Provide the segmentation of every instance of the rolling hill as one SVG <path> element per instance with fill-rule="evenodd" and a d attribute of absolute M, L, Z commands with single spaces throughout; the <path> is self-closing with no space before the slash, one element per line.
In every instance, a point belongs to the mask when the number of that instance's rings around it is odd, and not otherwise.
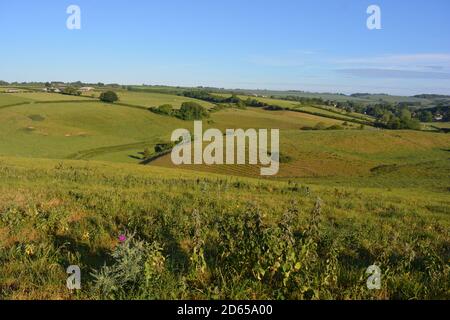
<path fill-rule="evenodd" d="M 261 180 L 257 166 L 241 165 L 173 167 L 167 155 L 141 166 L 143 150 L 169 140 L 171 132 L 178 127 L 192 130 L 192 122 L 150 112 L 147 108 L 153 104 L 172 103 L 177 107 L 189 98 L 158 92 L 119 92 L 122 101 L 117 104 L 103 103 L 92 97 L 77 97 L 40 93 L 0 94 L 0 295 L 0 299 L 358 299 L 448 299 L 450 204 L 448 197 L 450 135 L 435 132 L 378 130 L 368 126 L 362 130 L 358 124 L 332 118 L 335 112 L 314 106 L 307 107 L 324 115 L 285 110 L 271 111 L 253 107 L 214 109 L 204 121 L 205 128 L 280 128 L 282 166 L 278 176 Z M 66 289 L 67 265 L 81 266 L 83 283 L 82 290 L 74 294 Z M 366 290 L 366 268 L 375 263 L 384 271 L 381 290 Z M 318 124 L 342 126 L 343 130 L 301 130 Z"/>

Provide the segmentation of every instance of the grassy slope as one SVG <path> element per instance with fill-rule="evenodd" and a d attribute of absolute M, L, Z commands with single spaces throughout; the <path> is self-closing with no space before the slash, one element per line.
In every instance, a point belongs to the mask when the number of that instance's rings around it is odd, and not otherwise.
<path fill-rule="evenodd" d="M 270 105 L 276 105 L 281 107 L 286 108 L 301 110 L 314 113 L 328 117 L 332 118 L 338 116 L 343 119 L 349 121 L 357 119 L 364 119 L 370 121 L 374 121 L 371 117 L 356 113 L 349 113 L 343 112 L 336 108 L 328 106 L 322 106 L 320 108 L 313 106 L 301 106 L 298 102 L 279 99 L 268 98 L 258 97 L 239 95 L 238 97 L 245 101 L 248 98 L 255 99 Z M 229 94 L 214 94 L 223 97 L 229 97 Z"/>
<path fill-rule="evenodd" d="M 34 104 L 11 107 L 1 110 L 0 127 L 1 136 L 9 138 L 0 140 L 0 154 L 15 155 L 33 157 L 63 158 L 80 151 L 96 148 L 136 143 L 146 141 L 150 145 L 169 139 L 173 128 L 185 126 L 184 122 L 173 118 L 163 117 L 145 110 L 141 110 L 125 107 L 99 103 L 53 103 L 51 104 Z M 126 156 L 121 160 L 126 161 Z"/>
<path fill-rule="evenodd" d="M 248 166 L 191 168 L 202 172 L 159 167 L 168 165 L 168 157 L 159 159 L 148 167 L 108 162 L 60 160 L 79 151 L 94 149 L 82 156 L 118 162 L 135 161 L 128 155 L 135 155 L 147 145 L 166 140 L 174 128 L 190 128 L 192 123 L 153 114 L 149 111 L 98 103 L 69 103 L 28 104 L 0 109 L 0 156 L 0 172 L 0 298 L 105 298 L 92 287 L 91 269 L 113 263 L 107 253 L 118 247 L 117 236 L 125 230 L 135 230 L 140 238 L 148 242 L 159 240 L 166 259 L 161 274 L 150 287 L 138 282 L 139 290 L 120 293 L 116 298 L 317 298 L 449 298 L 448 278 L 450 210 L 448 195 L 450 137 L 444 134 L 407 131 L 357 130 L 304 132 L 298 128 L 324 122 L 329 126 L 343 121 L 286 111 L 266 111 L 255 108 L 245 110 L 227 109 L 213 113 L 207 127 L 228 128 L 281 128 L 281 152 L 294 160 L 281 166 L 280 176 L 285 180 L 259 180 L 235 176 L 257 176 L 257 167 Z M 237 236 L 234 229 L 250 213 L 262 219 L 267 232 L 276 227 L 294 200 L 298 211 L 288 224 L 294 231 L 295 245 L 291 248 L 301 260 L 300 269 L 292 273 L 286 285 L 276 277 L 259 279 L 253 275 L 258 271 L 246 244 L 255 240 L 248 234 L 240 235 L 237 244 L 243 246 L 226 251 L 222 246 Z M 82 292 L 72 296 L 65 288 L 66 268 L 70 263 L 82 266 L 84 283 Z M 313 246 L 306 245 L 301 235 L 310 227 L 310 213 L 318 196 L 323 200 L 318 238 L 306 238 Z M 365 290 L 365 269 L 375 262 L 382 267 L 384 280 L 380 291 Z M 197 232 L 194 211 L 199 212 L 201 220 L 199 234 L 205 246 L 206 267 L 199 269 L 195 262 L 199 255 L 193 251 L 193 234 Z M 0 106 L 27 101 L 48 101 L 48 94 L 38 93 L 17 96 L 1 95 Z M 225 255 L 242 254 L 231 264 L 221 260 Z M 284 241 L 278 239 L 265 245 L 275 246 Z M 35 159 L 38 157 L 62 158 L 58 160 Z M 56 101 L 67 96 L 51 95 Z M 265 249 L 261 255 L 275 251 Z M 301 258 L 305 251 L 312 255 Z"/>
<path fill-rule="evenodd" d="M 287 129 L 280 131 L 280 153 L 293 159 L 287 163 L 281 163 L 278 177 L 285 177 L 352 176 L 369 175 L 373 168 L 383 165 L 411 165 L 433 161 L 445 162 L 448 157 L 448 148 L 450 144 L 450 136 L 442 134 L 408 131 L 355 130 L 323 131 L 306 132 L 298 130 Z M 259 176 L 259 166 L 245 165 L 234 166 L 228 165 L 209 166 L 204 165 L 182 165 L 181 168 L 226 174 L 249 176 Z M 154 161 L 150 165 L 157 166 L 174 167 L 168 155 Z"/>
<path fill-rule="evenodd" d="M 342 124 L 342 121 L 318 116 L 288 111 L 267 111 L 260 108 L 247 108 L 246 110 L 236 109 L 226 109 L 219 112 L 215 113 L 210 117 L 213 121 L 212 126 L 220 129 L 233 128 L 267 128 L 290 129 L 299 129 L 305 126 L 313 126 L 320 122 L 321 122 L 329 126 L 336 124 Z"/>
<path fill-rule="evenodd" d="M 426 123 L 426 125 L 429 125 L 434 126 L 438 128 L 448 128 L 446 129 L 450 128 L 450 122 L 435 122 L 431 123 Z"/>
<path fill-rule="evenodd" d="M 448 267 L 450 236 L 448 191 L 415 190 L 415 185 L 392 189 L 386 188 L 397 176 L 379 180 L 384 184 L 377 187 L 363 188 L 327 186 L 323 183 L 307 189 L 294 182 L 263 181 L 144 166 L 95 162 L 22 159 L 1 157 L 0 162 L 0 271 L 0 298 L 31 299 L 112 298 L 250 298 L 259 299 L 283 297 L 296 299 L 315 298 L 330 299 L 449 298 Z M 117 238 L 125 230 L 135 230 L 138 237 L 150 243 L 156 239 L 163 247 L 162 254 L 166 257 L 156 276 L 147 275 L 148 283 L 138 282 L 135 290 L 116 291 L 115 295 L 103 296 L 93 287 L 94 281 L 89 274 L 93 268 L 98 269 L 105 263 L 114 264 L 107 254 L 119 246 Z M 264 227 L 270 233 L 291 206 L 294 200 L 297 210 L 289 224 L 297 244 L 291 248 L 300 255 L 300 269 L 291 272 L 286 284 L 272 277 L 257 278 L 254 274 L 259 269 L 252 263 L 267 263 L 251 254 L 250 245 L 259 240 L 246 233 L 238 236 L 241 241 L 228 243 L 238 235 L 232 230 L 259 208 Z M 72 264 L 80 265 L 83 273 L 82 291 L 72 296 L 65 287 L 66 277 L 65 268 Z M 382 289 L 370 291 L 365 288 L 365 269 L 376 262 L 383 271 Z M 317 196 L 322 199 L 317 235 L 310 239 L 301 236 L 311 225 L 310 214 Z M 197 267 L 198 257 L 194 252 L 193 232 L 197 232 L 204 243 L 206 267 L 201 269 Z M 415 176 L 415 183 L 421 187 L 424 174 Z M 238 255 L 237 260 L 222 260 L 229 254 Z M 268 246 L 284 243 L 284 238 L 278 238 Z M 196 227 L 195 211 L 199 212 L 201 223 Z M 260 255 L 270 258 L 270 249 Z M 227 249 L 227 243 L 239 247 Z"/>
<path fill-rule="evenodd" d="M 59 94 L 55 93 L 37 92 L 27 92 L 23 93 L 17 93 L 7 94 L 18 98 L 21 99 L 29 101 L 77 101 L 90 100 L 89 98 L 81 96 L 75 96 Z M 0 101 L 4 99 L 0 96 Z"/>
<path fill-rule="evenodd" d="M 28 104 L 0 109 L 0 133 L 9 139 L 0 140 L 0 154 L 48 158 L 62 158 L 66 157 L 117 161 L 124 162 L 138 162 L 132 156 L 136 156 L 147 146 L 151 147 L 156 143 L 168 141 L 171 131 L 177 128 L 192 128 L 192 122 L 181 121 L 171 117 L 164 117 L 147 111 L 116 105 L 103 104 L 87 98 L 86 102 Z M 226 109 L 212 114 L 210 127 L 216 127 L 220 129 L 239 127 L 246 128 L 250 127 L 261 128 L 267 127 L 296 130 L 304 126 L 313 126 L 319 122 L 329 125 L 342 123 L 337 120 L 299 113 L 284 111 L 267 111 L 256 108 L 250 108 L 246 110 Z M 71 97 L 56 94 L 30 93 L 27 99 L 48 100 L 67 99 Z M 7 104 L 18 102 L 23 102 L 22 98 L 6 95 L 0 97 Z M 137 93 L 140 95 L 153 97 L 155 93 Z M 169 95 L 165 103 L 173 97 Z"/>
<path fill-rule="evenodd" d="M 180 108 L 181 104 L 184 102 L 192 101 L 200 104 L 207 108 L 214 106 L 210 103 L 199 100 L 176 95 L 165 94 L 149 92 L 136 92 L 130 91 L 116 90 L 118 94 L 119 98 L 119 102 L 135 105 L 146 107 L 157 107 L 164 104 L 171 104 L 175 108 Z M 88 92 L 84 95 L 98 97 L 100 94 L 100 92 L 97 91 L 93 92 Z"/>
<path fill-rule="evenodd" d="M 19 97 L 12 95 L 13 94 L 0 93 L 0 108 L 4 106 L 6 106 L 21 103 L 30 102 L 33 100 L 27 98 Z"/>
<path fill-rule="evenodd" d="M 291 95 L 300 97 L 315 98 L 321 98 L 325 100 L 339 101 L 343 102 L 348 100 L 363 103 L 372 103 L 381 101 L 385 101 L 394 103 L 401 102 L 420 102 L 424 105 L 432 104 L 432 100 L 413 97 L 403 96 L 394 96 L 382 94 L 364 95 L 357 97 L 353 97 L 345 95 L 334 94 L 330 93 L 321 93 L 299 92 L 298 91 L 292 92 L 281 91 L 247 90 L 240 90 L 243 92 L 267 96 L 282 96 Z"/>

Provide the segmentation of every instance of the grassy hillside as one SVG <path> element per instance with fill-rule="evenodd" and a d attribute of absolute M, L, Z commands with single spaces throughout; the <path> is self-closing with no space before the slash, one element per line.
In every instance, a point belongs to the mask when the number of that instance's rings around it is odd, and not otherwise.
<path fill-rule="evenodd" d="M 238 95 L 239 98 L 244 101 L 249 98 L 256 100 L 269 105 L 279 106 L 280 107 L 293 110 L 303 111 L 307 113 L 310 113 L 332 119 L 337 117 L 343 121 L 347 121 L 362 120 L 371 122 L 374 120 L 372 117 L 361 114 L 355 113 L 348 113 L 336 108 L 329 106 L 302 105 L 298 102 L 279 99 L 241 95 Z M 226 94 L 220 94 L 216 93 L 215 95 L 223 97 L 229 97 L 232 95 Z"/>
<path fill-rule="evenodd" d="M 285 91 L 263 90 L 232 90 L 242 94 L 251 95 L 255 94 L 259 96 L 273 96 L 277 97 L 294 96 L 308 98 L 320 98 L 324 100 L 339 101 L 339 102 L 352 101 L 366 104 L 367 103 L 373 103 L 382 101 L 396 103 L 400 102 L 419 103 L 425 106 L 433 103 L 433 99 L 418 97 L 402 96 L 398 96 L 383 94 L 366 94 L 348 95 L 332 93 L 318 93 L 298 91 Z"/>
<path fill-rule="evenodd" d="M 445 163 L 449 157 L 448 148 L 450 144 L 450 136 L 442 134 L 407 131 L 383 131 L 355 130 L 321 131 L 308 132 L 297 130 L 280 130 L 280 151 L 282 155 L 291 159 L 286 162 L 281 161 L 278 178 L 301 177 L 317 177 L 340 176 L 354 177 L 371 175 L 376 168 L 382 166 L 392 166 L 397 171 L 397 166 L 412 165 L 436 161 Z M 255 177 L 259 176 L 259 167 L 255 165 L 217 165 L 213 166 L 201 165 L 182 165 L 178 167 L 192 170 L 234 175 L 251 176 Z M 174 167 L 169 154 L 154 161 L 150 165 L 155 166 Z M 439 169 L 431 174 L 438 174 Z"/>
<path fill-rule="evenodd" d="M 0 298 L 14 299 L 145 298 L 187 299 L 192 298 L 229 298 L 348 299 L 353 298 L 372 299 L 449 298 L 449 215 L 450 204 L 446 193 L 375 189 L 319 186 L 307 186 L 300 182 L 275 182 L 236 178 L 149 167 L 78 161 L 35 160 L 0 158 L 0 231 Z M 83 288 L 73 296 L 65 287 L 65 268 L 74 263 L 82 268 Z M 365 268 L 376 262 L 383 271 L 382 290 L 366 290 Z M 128 231 L 136 234 L 124 243 L 119 243 L 118 236 Z M 95 278 L 90 274 L 93 269 L 100 271 Z M 105 262 L 110 268 L 101 269 Z"/>
<path fill-rule="evenodd" d="M 7 155 L 15 155 L 29 157 L 52 158 L 64 158 L 78 152 L 95 148 L 106 147 L 143 142 L 150 145 L 169 139 L 173 128 L 190 125 L 174 118 L 163 117 L 148 111 L 90 101 L 89 103 L 69 103 L 29 104 L 7 108 L 0 110 L 0 135 L 9 138 L 0 140 L 0 154 Z M 121 160 L 126 161 L 127 155 Z"/>
<path fill-rule="evenodd" d="M 12 95 L 13 94 L 0 93 L 0 108 L 11 105 L 28 102 L 30 102 L 33 100 L 27 98 L 19 97 Z"/>
<path fill-rule="evenodd" d="M 57 93 L 35 92 L 25 92 L 21 93 L 9 93 L 5 95 L 10 95 L 16 97 L 25 101 L 42 101 L 46 102 L 51 101 L 77 101 L 90 100 L 89 98 L 81 96 L 77 96 L 65 95 Z M 0 96 L 0 100 L 3 100 L 3 96 Z"/>
<path fill-rule="evenodd" d="M 119 97 L 119 102 L 129 104 L 146 107 L 146 108 L 153 107 L 157 107 L 164 104 L 171 104 L 175 109 L 179 108 L 183 102 L 187 102 L 191 101 L 196 102 L 207 108 L 211 108 L 213 105 L 207 102 L 199 100 L 176 95 L 158 93 L 150 92 L 136 92 L 130 91 L 118 90 L 117 93 Z M 84 95 L 90 96 L 99 97 L 101 92 L 96 91 L 94 92 L 88 92 Z"/>
<path fill-rule="evenodd" d="M 29 93 L 26 98 L 6 95 L 0 96 L 0 100 L 6 107 L 0 110 L 0 134 L 9 138 L 0 140 L 0 155 L 6 155 L 47 158 L 97 159 L 124 162 L 138 162 L 139 153 L 146 147 L 152 148 L 157 143 L 169 141 L 172 130 L 179 128 L 192 129 L 192 122 L 155 114 L 145 109 L 133 108 L 125 106 L 107 104 L 88 98 L 84 101 L 72 101 L 71 98 L 81 98 L 56 94 L 36 93 Z M 305 114 L 286 111 L 268 111 L 257 108 L 248 108 L 247 110 L 227 109 L 212 113 L 211 118 L 205 122 L 205 128 L 212 127 L 224 130 L 228 128 L 273 128 L 298 130 L 305 126 L 313 126 L 320 122 L 329 126 L 342 123 L 342 121 Z M 155 93 L 131 93 L 130 95 L 155 97 Z M 173 97 L 169 95 L 160 101 L 168 102 Z M 9 105 L 23 102 L 28 104 L 10 106 Z M 67 102 L 58 102 L 58 99 L 68 99 Z M 193 100 L 193 99 L 175 96 L 180 99 Z M 138 103 L 128 99 L 128 103 Z M 53 103 L 45 103 L 41 100 L 46 100 Z M 355 127 L 349 124 L 348 128 Z M 27 103 L 34 101 L 39 103 Z"/>
<path fill-rule="evenodd" d="M 258 108 L 247 108 L 246 110 L 236 109 L 226 109 L 216 113 L 213 113 L 211 117 L 211 126 L 223 130 L 227 128 L 267 128 L 290 129 L 300 129 L 305 126 L 313 126 L 320 122 L 321 122 L 329 126 L 337 124 L 342 124 L 343 121 L 307 114 L 300 113 L 289 111 L 269 111 Z M 350 123 L 350 127 L 356 128 L 356 124 L 352 126 Z"/>
<path fill-rule="evenodd" d="M 359 125 L 350 123 L 345 130 L 299 130 L 322 122 L 325 126 L 342 125 L 342 120 L 291 111 L 269 111 L 258 108 L 237 109 L 231 108 L 213 112 L 204 122 L 204 128 L 280 128 L 282 162 L 279 176 L 261 180 L 257 166 L 202 166 L 173 168 L 168 155 L 143 166 L 137 164 L 144 148 L 168 141 L 173 130 L 180 127 L 192 130 L 192 122 L 155 114 L 144 107 L 191 99 L 154 92 L 119 92 L 122 101 L 138 107 L 102 103 L 91 98 L 40 93 L 0 94 L 0 257 L 0 299 L 421 299 L 450 299 L 450 238 L 449 163 L 450 135 L 415 131 L 359 130 Z M 66 287 L 68 265 L 80 265 L 82 272 L 82 291 L 70 292 Z M 382 270 L 382 290 L 367 290 L 365 269 L 376 263 Z M 119 235 L 126 235 L 126 241 L 119 241 Z"/>

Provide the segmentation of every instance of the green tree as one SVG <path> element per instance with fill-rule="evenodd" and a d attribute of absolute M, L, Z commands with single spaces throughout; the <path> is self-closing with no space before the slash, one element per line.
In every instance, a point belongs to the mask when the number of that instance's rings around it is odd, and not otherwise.
<path fill-rule="evenodd" d="M 405 120 L 403 121 L 411 120 L 411 112 L 407 109 L 405 108 L 400 111 L 400 119 Z"/>
<path fill-rule="evenodd" d="M 394 116 L 392 112 L 388 111 L 386 111 L 382 114 L 381 118 L 381 122 L 385 124 L 389 123 Z"/>
<path fill-rule="evenodd" d="M 195 102 L 184 102 L 181 107 L 178 113 L 179 117 L 184 120 L 200 120 L 204 118 L 208 117 L 208 113 L 206 109 L 204 107 L 199 104 Z"/>
<path fill-rule="evenodd" d="M 425 111 L 421 113 L 419 119 L 423 122 L 432 122 L 433 120 L 433 114 L 429 111 Z"/>
<path fill-rule="evenodd" d="M 100 100 L 105 102 L 112 103 L 113 103 L 119 100 L 118 96 L 115 92 L 111 91 L 105 91 L 107 92 L 102 92 L 100 96 Z"/>
<path fill-rule="evenodd" d="M 246 109 L 246 107 L 245 103 L 241 100 L 237 101 L 236 104 L 237 108 L 242 109 Z"/>
<path fill-rule="evenodd" d="M 143 152 L 143 158 L 144 160 L 149 158 L 152 154 L 150 150 L 148 149 L 150 148 L 145 148 Z"/>
<path fill-rule="evenodd" d="M 62 90 L 62 94 L 69 95 L 73 95 L 77 96 L 81 95 L 81 92 L 76 89 L 76 88 L 69 86 L 67 87 Z"/>
<path fill-rule="evenodd" d="M 157 108 L 158 113 L 159 113 L 167 115 L 171 115 L 173 110 L 173 106 L 170 104 L 163 104 Z"/>

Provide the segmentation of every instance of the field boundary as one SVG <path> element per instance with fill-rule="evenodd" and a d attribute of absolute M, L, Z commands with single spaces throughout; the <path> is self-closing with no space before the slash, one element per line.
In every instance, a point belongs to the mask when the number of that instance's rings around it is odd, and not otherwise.
<path fill-rule="evenodd" d="M 156 160 L 166 155 L 171 153 L 172 151 L 172 147 L 171 149 L 165 150 L 161 152 L 157 153 L 142 161 L 138 164 L 147 165 Z"/>
<path fill-rule="evenodd" d="M 288 108 L 284 108 L 284 110 L 302 113 L 308 114 L 321 117 L 338 120 L 341 121 L 351 122 L 363 125 L 373 126 L 374 124 L 371 122 L 354 118 L 350 119 L 342 117 L 326 115 L 314 112 L 308 111 L 292 108 L 286 107 Z"/>

